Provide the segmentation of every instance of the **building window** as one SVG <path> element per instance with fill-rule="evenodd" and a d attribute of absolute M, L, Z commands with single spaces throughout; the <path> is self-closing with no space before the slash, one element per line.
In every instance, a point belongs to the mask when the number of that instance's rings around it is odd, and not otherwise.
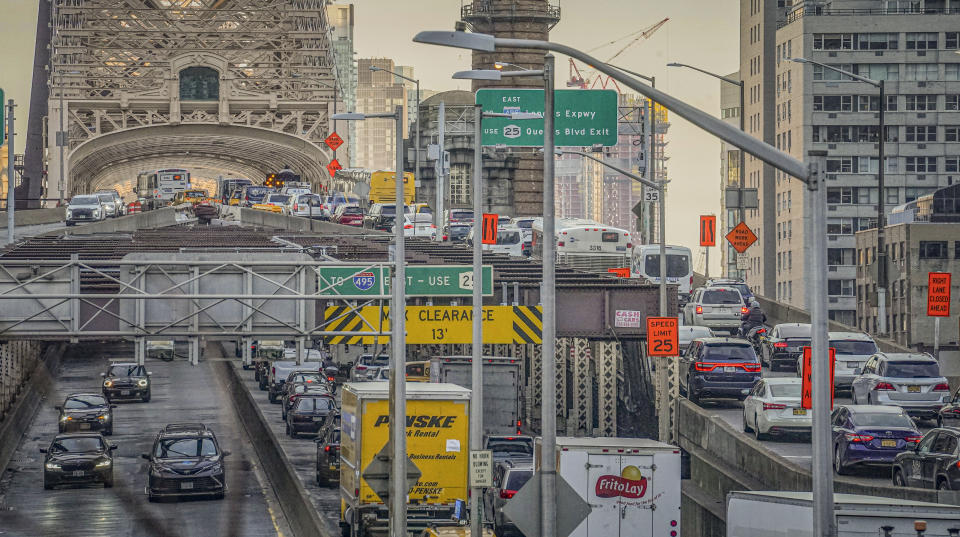
<path fill-rule="evenodd" d="M 945 157 L 944 162 L 944 171 L 949 173 L 950 172 L 957 173 L 955 172 L 960 172 L 960 158 L 956 157 Z"/>
<path fill-rule="evenodd" d="M 944 49 L 957 49 L 960 42 L 960 32 L 945 32 L 945 42 Z"/>
<path fill-rule="evenodd" d="M 828 218 L 827 225 L 827 233 L 831 235 L 853 235 L 853 218 Z"/>
<path fill-rule="evenodd" d="M 179 92 L 180 100 L 185 101 L 214 101 L 219 100 L 219 73 L 214 69 L 207 67 L 193 66 L 179 71 Z"/>
<path fill-rule="evenodd" d="M 936 157 L 905 157 L 905 172 L 926 173 L 937 172 Z"/>
<path fill-rule="evenodd" d="M 847 266 L 855 264 L 855 250 L 852 248 L 828 248 L 827 253 L 827 264 L 833 266 Z"/>
<path fill-rule="evenodd" d="M 956 94 L 946 94 L 945 97 L 945 110 L 950 111 L 956 111 L 960 110 L 960 95 Z"/>
<path fill-rule="evenodd" d="M 889 204 L 895 205 L 899 204 L 899 189 L 896 187 L 885 187 L 886 195 L 886 203 Z"/>
<path fill-rule="evenodd" d="M 947 142 L 956 142 L 960 141 L 960 126 L 956 125 L 948 125 L 944 127 L 944 140 Z"/>
<path fill-rule="evenodd" d="M 954 259 L 960 260 L 960 241 L 954 241 Z"/>
<path fill-rule="evenodd" d="M 827 202 L 833 204 L 852 204 L 854 199 L 854 187 L 836 187 L 834 188 L 828 188 L 827 193 Z"/>
<path fill-rule="evenodd" d="M 939 79 L 939 68 L 938 64 L 932 63 L 925 63 L 923 64 L 905 64 L 904 69 L 904 75 L 903 80 L 910 81 L 934 81 Z"/>
<path fill-rule="evenodd" d="M 905 96 L 905 110 L 910 111 L 936 111 L 937 96 L 924 94 L 918 95 L 911 94 Z"/>
<path fill-rule="evenodd" d="M 960 64 L 954 63 L 948 63 L 944 65 L 945 72 L 944 73 L 944 80 L 949 81 L 955 81 L 960 80 Z"/>
<path fill-rule="evenodd" d="M 948 254 L 947 241 L 920 241 L 918 253 L 920 259 L 946 259 Z"/>
<path fill-rule="evenodd" d="M 906 126 L 906 135 L 905 137 L 907 142 L 935 142 L 937 137 L 936 132 L 937 129 L 935 125 L 931 125 L 927 126 Z"/>
<path fill-rule="evenodd" d="M 459 204 L 464 205 L 470 203 L 471 179 L 468 166 L 464 164 L 453 164 L 450 170 L 450 198 L 451 204 Z"/>
<path fill-rule="evenodd" d="M 828 295 L 833 296 L 843 296 L 850 297 L 854 296 L 854 292 L 855 280 L 849 279 L 828 279 Z"/>
<path fill-rule="evenodd" d="M 931 32 L 922 32 L 918 33 L 910 32 L 906 34 L 906 50 L 933 50 L 937 49 L 938 34 Z"/>

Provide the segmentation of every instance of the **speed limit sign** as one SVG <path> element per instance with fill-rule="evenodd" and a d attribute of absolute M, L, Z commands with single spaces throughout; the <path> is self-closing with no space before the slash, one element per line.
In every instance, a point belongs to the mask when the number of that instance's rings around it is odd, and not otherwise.
<path fill-rule="evenodd" d="M 643 196 L 643 202 L 659 202 L 659 190 L 647 187 L 644 187 Z"/>
<path fill-rule="evenodd" d="M 678 356 L 679 346 L 679 321 L 677 317 L 647 317 L 647 352 L 648 356 Z"/>

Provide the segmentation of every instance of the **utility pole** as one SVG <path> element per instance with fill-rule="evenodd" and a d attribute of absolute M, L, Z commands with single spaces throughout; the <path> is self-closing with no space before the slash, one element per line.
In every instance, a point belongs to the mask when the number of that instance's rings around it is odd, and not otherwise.
<path fill-rule="evenodd" d="M 482 303 L 482 240 L 480 230 L 483 191 L 482 178 L 482 123 L 483 113 L 481 105 L 474 105 L 474 142 L 473 187 L 474 231 L 473 250 L 473 285 L 471 387 L 470 438 L 469 444 L 471 453 L 480 451 L 483 447 L 483 417 L 482 346 L 483 342 L 482 329 L 483 308 Z M 473 486 L 471 490 L 470 502 L 471 524 L 471 537 L 482 537 L 482 515 L 480 505 L 481 488 Z"/>
<path fill-rule="evenodd" d="M 436 240 L 441 242 L 443 230 L 447 223 L 443 218 L 445 190 L 445 161 L 444 157 L 445 137 L 445 104 L 442 100 L 438 106 L 438 156 L 435 167 L 436 181 L 436 207 L 435 224 L 437 227 Z"/>
<path fill-rule="evenodd" d="M 13 99 L 9 99 L 7 105 L 7 140 L 6 144 L 8 161 L 7 168 L 7 242 L 12 245 L 15 241 L 15 148 L 14 142 L 15 134 L 15 120 L 14 115 L 15 105 Z"/>
<path fill-rule="evenodd" d="M 395 176 L 396 210 L 393 296 L 390 317 L 392 321 L 391 332 L 392 353 L 390 383 L 393 392 L 390 396 L 390 432 L 392 445 L 391 466 L 391 478 L 389 499 L 390 507 L 390 537 L 407 537 L 406 503 L 407 499 L 406 454 L 405 335 L 405 245 L 404 230 L 401 221 L 405 212 L 405 191 L 403 179 L 403 132 L 404 118 L 402 105 L 395 108 L 396 119 L 396 171 Z"/>
<path fill-rule="evenodd" d="M 556 415 L 557 397 L 556 388 L 556 368 L 555 275 L 556 253 L 554 169 L 555 165 L 554 94 L 555 60 L 553 54 L 547 53 L 544 60 L 544 163 L 543 190 L 543 251 L 541 301 L 543 311 L 542 336 L 542 393 L 541 416 L 542 452 L 540 473 L 541 483 L 541 537 L 556 537 Z"/>

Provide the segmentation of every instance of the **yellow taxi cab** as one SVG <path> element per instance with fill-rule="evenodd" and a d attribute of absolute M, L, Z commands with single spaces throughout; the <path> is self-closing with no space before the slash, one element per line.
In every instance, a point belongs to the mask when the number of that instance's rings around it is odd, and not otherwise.
<path fill-rule="evenodd" d="M 239 206 L 241 201 L 242 189 L 235 189 L 231 194 L 228 200 L 228 206 Z"/>
<path fill-rule="evenodd" d="M 406 363 L 406 380 L 409 382 L 430 382 L 430 361 L 413 361 Z"/>
<path fill-rule="evenodd" d="M 190 190 L 186 190 L 176 193 L 173 200 L 173 204 L 176 205 L 184 203 L 190 203 L 195 205 L 200 202 L 209 197 L 206 190 L 198 189 L 192 189 Z"/>
<path fill-rule="evenodd" d="M 282 214 L 283 210 L 282 206 L 275 205 L 268 203 L 256 203 L 251 206 L 252 209 Z"/>

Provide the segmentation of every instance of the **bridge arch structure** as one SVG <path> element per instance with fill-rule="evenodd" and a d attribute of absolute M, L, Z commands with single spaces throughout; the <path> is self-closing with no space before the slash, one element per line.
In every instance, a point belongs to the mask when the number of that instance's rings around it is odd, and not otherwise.
<path fill-rule="evenodd" d="M 330 118 L 339 94 L 324 0 L 53 0 L 47 141 L 47 191 L 53 197 L 61 188 L 66 196 L 112 186 L 129 196 L 139 171 L 168 167 L 189 168 L 194 178 L 210 180 L 220 176 L 242 176 L 261 182 L 267 174 L 289 166 L 315 185 L 329 181 L 326 166 L 334 156 L 323 141 L 333 129 Z M 64 140 L 62 164 L 59 140 Z"/>

